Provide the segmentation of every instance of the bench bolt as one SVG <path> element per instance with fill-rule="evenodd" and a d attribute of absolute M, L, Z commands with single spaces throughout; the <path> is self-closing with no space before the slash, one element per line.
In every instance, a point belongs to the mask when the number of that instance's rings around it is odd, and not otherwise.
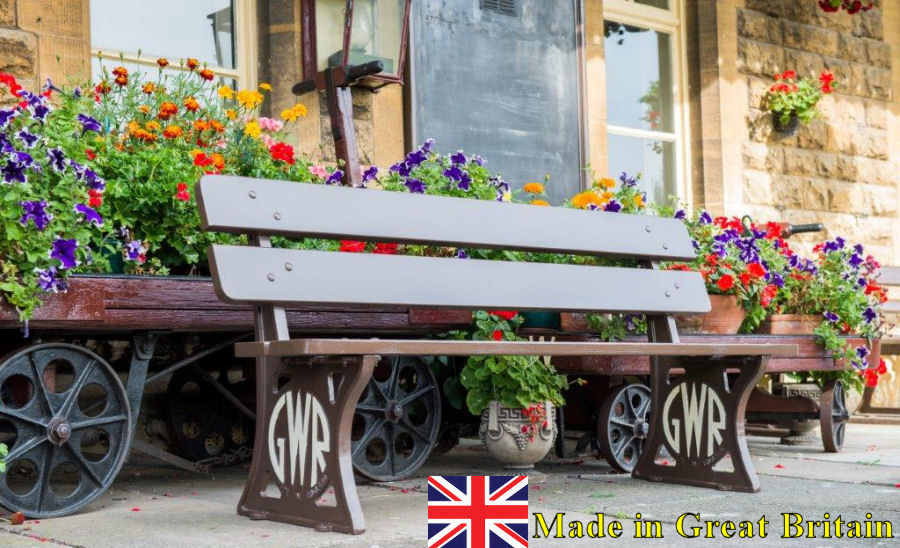
<path fill-rule="evenodd" d="M 665 291 L 664 292 L 664 293 L 666 297 L 670 297 L 671 295 L 669 291 L 667 290 Z"/>
<path fill-rule="evenodd" d="M 252 199 L 256 199 L 257 195 L 255 191 L 249 191 L 248 196 Z"/>
<path fill-rule="evenodd" d="M 281 215 L 279 212 L 275 212 L 273 215 L 273 217 L 275 220 L 279 220 L 281 219 Z"/>
<path fill-rule="evenodd" d="M 272 282 L 275 281 L 275 275 L 272 273 L 271 273 L 267 275 L 267 277 L 268 281 Z"/>
<path fill-rule="evenodd" d="M 288 271 L 292 271 L 293 267 L 291 263 L 285 263 L 284 266 L 285 270 Z"/>
<path fill-rule="evenodd" d="M 652 232 L 651 231 L 651 227 L 648 225 L 646 226 L 645 227 L 645 231 L 648 233 Z"/>

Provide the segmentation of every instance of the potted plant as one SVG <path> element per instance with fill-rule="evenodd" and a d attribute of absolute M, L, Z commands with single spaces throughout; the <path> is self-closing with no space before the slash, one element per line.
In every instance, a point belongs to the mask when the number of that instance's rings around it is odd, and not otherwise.
<path fill-rule="evenodd" d="M 460 374 L 460 383 L 467 389 L 466 404 L 470 412 L 481 417 L 480 434 L 490 454 L 509 468 L 529 469 L 546 455 L 552 446 L 557 432 L 555 422 L 555 407 L 564 403 L 561 391 L 567 386 L 566 376 L 557 373 L 553 366 L 534 356 L 471 356 Z M 477 311 L 474 315 L 474 328 L 471 334 L 472 340 L 521 341 L 515 332 L 522 320 L 515 311 Z"/>
<path fill-rule="evenodd" d="M 819 76 L 818 83 L 811 78 L 805 78 L 798 80 L 795 70 L 788 70 L 783 73 L 774 75 L 775 83 L 771 86 L 763 98 L 762 107 L 772 113 L 775 131 L 788 135 L 792 135 L 796 132 L 800 122 L 807 123 L 820 114 L 817 105 L 823 96 L 832 92 L 835 86 L 834 76 L 831 72 L 823 71 Z"/>
<path fill-rule="evenodd" d="M 684 210 L 678 210 L 673 216 L 683 220 L 696 244 L 697 257 L 692 263 L 668 263 L 664 267 L 671 270 L 699 271 L 704 278 L 712 307 L 709 313 L 694 317 L 683 317 L 678 320 L 685 329 L 715 334 L 731 334 L 752 331 L 770 313 L 774 299 L 783 283 L 778 266 L 783 260 L 775 246 L 773 231 L 761 230 L 750 222 L 745 226 L 739 218 L 713 217 L 706 211 L 700 211 L 690 218 Z"/>
<path fill-rule="evenodd" d="M 842 9 L 846 11 L 850 15 L 871 10 L 874 6 L 874 2 L 871 0 L 819 0 L 818 4 L 823 11 L 832 13 L 837 12 Z"/>

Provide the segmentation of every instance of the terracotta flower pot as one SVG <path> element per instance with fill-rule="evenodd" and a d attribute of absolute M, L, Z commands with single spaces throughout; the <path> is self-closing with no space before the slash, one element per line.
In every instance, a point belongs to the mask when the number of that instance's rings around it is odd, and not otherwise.
<path fill-rule="evenodd" d="M 744 320 L 746 316 L 746 312 L 734 295 L 709 295 L 712 308 L 709 313 L 700 315 L 676 316 L 676 321 L 680 332 L 688 334 L 736 334 Z"/>
<path fill-rule="evenodd" d="M 794 314 L 774 314 L 758 326 L 756 332 L 761 334 L 782 335 L 812 335 L 816 327 L 821 323 L 822 319 L 820 315 Z"/>
<path fill-rule="evenodd" d="M 494 459 L 506 465 L 506 469 L 531 469 L 539 461 L 545 457 L 553 445 L 557 431 L 554 405 L 548 401 L 544 403 L 547 419 L 547 426 L 538 425 L 532 436 L 522 430 L 530 425 L 530 421 L 521 408 L 508 408 L 496 400 L 492 400 L 482 414 L 479 434 L 488 451 Z"/>

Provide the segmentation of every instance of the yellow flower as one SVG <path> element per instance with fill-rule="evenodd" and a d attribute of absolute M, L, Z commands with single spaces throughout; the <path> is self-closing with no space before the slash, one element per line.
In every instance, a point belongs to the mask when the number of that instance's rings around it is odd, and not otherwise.
<path fill-rule="evenodd" d="M 572 203 L 576 208 L 587 209 L 591 204 L 599 206 L 603 203 L 599 195 L 591 189 L 576 195 L 572 198 Z"/>
<path fill-rule="evenodd" d="M 597 182 L 597 186 L 603 187 L 606 188 L 614 188 L 616 184 L 615 180 L 614 180 L 610 178 L 602 178 Z"/>
<path fill-rule="evenodd" d="M 226 85 L 222 85 L 217 91 L 218 96 L 224 99 L 232 99 L 234 95 L 234 90 Z"/>
<path fill-rule="evenodd" d="M 307 110 L 305 105 L 298 103 L 292 107 L 281 112 L 281 116 L 284 120 L 292 122 L 298 119 L 299 117 L 303 117 L 307 115 Z"/>
<path fill-rule="evenodd" d="M 640 208 L 644 206 L 644 200 L 642 195 L 636 195 L 634 198 L 634 202 L 637 207 Z"/>
<path fill-rule="evenodd" d="M 261 132 L 261 128 L 256 120 L 251 120 L 245 125 L 244 129 L 244 133 L 249 136 L 253 138 L 259 138 Z"/>
<path fill-rule="evenodd" d="M 163 131 L 163 136 L 169 139 L 173 139 L 179 137 L 184 133 L 181 127 L 176 125 L 170 125 Z"/>
<path fill-rule="evenodd" d="M 546 201 L 538 199 L 535 199 L 530 202 L 531 205 L 540 206 L 549 206 L 550 204 Z"/>
<path fill-rule="evenodd" d="M 511 199 L 512 197 L 510 192 L 504 192 L 502 196 L 502 201 L 507 202 L 511 201 Z"/>
<path fill-rule="evenodd" d="M 523 186 L 523 190 L 528 193 L 533 194 L 541 194 L 545 192 L 545 189 L 543 185 L 539 183 L 528 183 Z"/>
<path fill-rule="evenodd" d="M 248 109 L 253 109 L 260 105 L 264 99 L 261 93 L 257 91 L 243 90 L 237 92 L 237 100 L 240 105 Z"/>
<path fill-rule="evenodd" d="M 140 112 L 144 114 L 148 114 L 150 111 L 151 110 L 149 105 L 140 105 L 139 108 Z"/>
<path fill-rule="evenodd" d="M 140 130 L 140 126 L 137 122 L 133 121 L 130 121 L 127 125 L 127 132 L 130 133 L 135 133 L 139 128 Z"/>
<path fill-rule="evenodd" d="M 235 120 L 237 118 L 237 114 L 235 110 L 233 109 L 227 109 L 225 113 L 227 117 L 231 120 Z"/>
<path fill-rule="evenodd" d="M 161 127 L 161 125 L 157 122 L 153 120 L 147 122 L 145 126 L 148 131 L 158 131 Z"/>
<path fill-rule="evenodd" d="M 611 192 L 607 191 L 601 195 L 601 199 L 603 203 L 607 202 L 615 197 L 615 194 Z"/>
<path fill-rule="evenodd" d="M 272 90 L 272 86 L 270 84 L 266 83 L 260 83 L 258 87 L 261 89 L 263 89 L 265 91 L 270 91 Z"/>

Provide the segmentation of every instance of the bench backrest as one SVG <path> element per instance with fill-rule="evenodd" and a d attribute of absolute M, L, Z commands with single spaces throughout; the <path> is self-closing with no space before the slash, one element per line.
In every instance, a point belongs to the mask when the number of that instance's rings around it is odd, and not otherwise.
<path fill-rule="evenodd" d="M 205 230 L 251 235 L 253 246 L 212 245 L 208 253 L 216 291 L 223 301 L 281 306 L 290 304 L 319 305 L 450 307 L 495 309 L 622 312 L 661 315 L 708 312 L 710 305 L 703 280 L 698 273 L 650 269 L 492 261 L 278 249 L 268 247 L 269 235 L 425 244 L 455 247 L 517 250 L 639 259 L 649 266 L 652 260 L 692 260 L 696 254 L 683 222 L 675 219 L 421 195 L 333 186 L 222 176 L 202 177 L 196 193 Z"/>

